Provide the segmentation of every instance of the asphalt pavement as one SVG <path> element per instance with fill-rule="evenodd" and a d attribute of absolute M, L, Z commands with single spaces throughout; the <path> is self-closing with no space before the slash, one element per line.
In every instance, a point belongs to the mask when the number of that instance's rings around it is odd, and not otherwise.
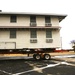
<path fill-rule="evenodd" d="M 61 59 L 60 61 L 58 58 L 53 58 L 50 60 L 43 60 L 37 61 L 32 58 L 27 58 L 29 59 L 15 59 L 11 60 L 13 59 L 5 60 L 0 60 L 0 75 L 75 75 L 75 62 L 73 61 L 74 62 L 68 61 L 63 60 L 62 59 L 63 58 L 59 58 Z M 75 58 L 71 58 L 74 59 L 75 59 Z"/>

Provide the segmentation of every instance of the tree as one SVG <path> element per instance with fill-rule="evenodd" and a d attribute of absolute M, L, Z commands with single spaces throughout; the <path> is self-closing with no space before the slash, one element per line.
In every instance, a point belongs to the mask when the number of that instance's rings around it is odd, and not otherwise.
<path fill-rule="evenodd" d="M 72 47 L 75 53 L 75 40 L 73 40 L 71 41 Z"/>

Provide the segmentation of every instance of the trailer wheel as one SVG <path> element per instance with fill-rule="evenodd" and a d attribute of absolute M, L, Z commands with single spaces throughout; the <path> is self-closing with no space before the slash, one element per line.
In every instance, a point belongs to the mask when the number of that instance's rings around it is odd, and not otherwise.
<path fill-rule="evenodd" d="M 48 54 L 45 54 L 44 57 L 44 59 L 48 60 L 52 57 Z"/>
<path fill-rule="evenodd" d="M 41 59 L 41 55 L 39 54 L 35 54 L 34 57 L 36 60 L 40 60 Z"/>

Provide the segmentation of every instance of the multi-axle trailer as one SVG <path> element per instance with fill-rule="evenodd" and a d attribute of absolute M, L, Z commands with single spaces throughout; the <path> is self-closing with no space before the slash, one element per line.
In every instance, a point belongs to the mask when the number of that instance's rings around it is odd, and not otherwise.
<path fill-rule="evenodd" d="M 30 54 L 32 54 L 34 59 L 38 60 L 43 59 L 49 60 L 51 57 L 49 53 L 54 51 L 55 49 L 46 48 L 34 49 L 29 49 L 23 48 L 25 49 L 0 49 L 0 54 L 9 54 L 7 55 L 12 54 L 16 54 L 16 56 L 19 54 L 27 54 L 28 57 Z"/>

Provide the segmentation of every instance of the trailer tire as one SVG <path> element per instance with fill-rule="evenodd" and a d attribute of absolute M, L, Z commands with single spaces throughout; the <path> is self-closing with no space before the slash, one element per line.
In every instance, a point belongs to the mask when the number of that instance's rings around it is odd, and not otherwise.
<path fill-rule="evenodd" d="M 44 54 L 44 59 L 47 60 L 51 59 L 51 56 L 48 54 Z"/>
<path fill-rule="evenodd" d="M 36 60 L 40 60 L 41 59 L 41 55 L 39 54 L 35 54 L 34 57 Z"/>

